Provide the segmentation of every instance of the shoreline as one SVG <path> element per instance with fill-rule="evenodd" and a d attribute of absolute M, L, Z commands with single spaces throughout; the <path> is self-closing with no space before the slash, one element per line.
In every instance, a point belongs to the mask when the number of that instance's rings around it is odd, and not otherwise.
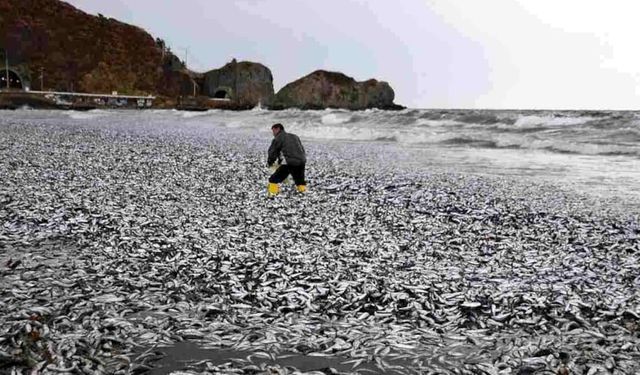
<path fill-rule="evenodd" d="M 0 215 L 6 224 L 0 227 L 2 256 L 0 293 L 6 303 L 0 309 L 0 351 L 9 353 L 16 367 L 76 368 L 113 373 L 153 368 L 155 354 L 140 358 L 139 349 L 196 340 L 212 347 L 254 352 L 343 356 L 388 372 L 396 358 L 408 361 L 407 372 L 450 371 L 584 371 L 601 366 L 628 373 L 638 369 L 640 298 L 637 275 L 639 231 L 638 218 L 593 208 L 578 195 L 525 181 L 401 170 L 377 162 L 395 155 L 382 155 L 377 145 L 312 145 L 314 163 L 309 165 L 310 194 L 299 197 L 286 185 L 282 196 L 272 200 L 263 198 L 267 174 L 262 161 L 266 140 L 220 129 L 206 130 L 115 123 L 97 129 L 91 123 L 43 125 L 34 121 L 7 125 L 0 120 L 0 131 L 6 146 L 0 150 L 4 186 L 0 188 Z M 255 362 L 209 363 L 204 359 L 191 371 L 208 372 L 248 369 L 260 364 L 259 355 Z M 44 352 L 50 343 L 54 349 L 48 364 Z"/>
<path fill-rule="evenodd" d="M 142 110 L 171 109 L 200 112 L 217 109 L 221 110 L 242 111 L 254 110 L 254 106 L 250 106 L 226 100 L 215 99 L 203 96 L 193 97 L 188 96 L 176 98 L 147 96 L 139 98 L 150 98 L 157 103 L 150 105 L 146 104 L 140 105 L 132 101 L 126 104 L 106 103 L 99 104 L 95 102 L 87 101 L 86 98 L 67 103 L 59 103 L 52 99 L 46 97 L 46 95 L 54 95 L 54 92 L 4 91 L 0 91 L 0 110 L 15 110 L 25 107 L 32 109 L 51 110 L 66 110 L 87 111 L 96 109 L 113 110 Z M 264 109 L 275 111 L 281 111 L 289 109 L 308 110 L 341 109 L 355 112 L 367 109 L 354 110 L 349 108 L 315 107 L 302 108 L 294 107 L 269 106 Z M 390 111 L 396 111 L 408 109 L 400 105 L 393 105 L 382 108 L 373 107 L 368 109 L 376 109 Z M 86 94 L 90 96 L 101 96 L 108 97 L 108 94 Z"/>

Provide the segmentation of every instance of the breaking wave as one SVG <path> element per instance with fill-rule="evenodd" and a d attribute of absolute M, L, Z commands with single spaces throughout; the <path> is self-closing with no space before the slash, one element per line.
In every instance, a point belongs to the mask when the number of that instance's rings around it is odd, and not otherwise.
<path fill-rule="evenodd" d="M 71 111 L 65 111 L 66 115 L 75 120 L 87 120 L 96 119 L 102 117 L 108 116 L 113 113 L 105 110 L 95 109 L 94 110 L 84 111 L 86 112 L 78 111 L 69 110 Z"/>
<path fill-rule="evenodd" d="M 205 111 L 176 111 L 181 117 L 187 119 L 199 117 L 204 117 L 209 116 L 212 114 L 219 112 L 219 110 L 213 109 Z"/>
<path fill-rule="evenodd" d="M 321 121 L 323 124 L 332 125 L 341 124 L 349 122 L 352 118 L 351 115 L 344 113 L 346 114 L 338 113 L 332 113 L 322 116 Z"/>
<path fill-rule="evenodd" d="M 374 111 L 349 112 L 327 110 L 329 111 L 292 112 L 277 115 L 281 120 L 284 116 L 289 119 L 290 129 L 303 137 L 320 140 L 395 142 L 416 147 L 423 146 L 428 147 L 506 149 L 539 150 L 556 153 L 592 155 L 625 155 L 640 156 L 640 121 L 635 113 L 623 113 L 555 112 L 529 113 L 514 111 L 464 111 L 442 110 L 408 110 L 396 112 Z"/>
<path fill-rule="evenodd" d="M 594 119 L 591 117 L 579 117 L 545 116 L 541 116 L 529 115 L 527 116 L 520 116 L 513 125 L 516 127 L 522 128 L 533 127 L 538 127 L 543 126 L 550 127 L 555 126 L 578 125 L 586 123 Z"/>

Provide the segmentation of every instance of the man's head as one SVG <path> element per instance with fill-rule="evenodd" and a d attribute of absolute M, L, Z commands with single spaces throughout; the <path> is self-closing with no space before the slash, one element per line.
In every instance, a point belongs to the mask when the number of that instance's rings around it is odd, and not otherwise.
<path fill-rule="evenodd" d="M 274 137 L 278 135 L 281 131 L 284 131 L 284 128 L 282 124 L 278 123 L 275 123 L 271 128 L 272 132 L 274 136 Z"/>

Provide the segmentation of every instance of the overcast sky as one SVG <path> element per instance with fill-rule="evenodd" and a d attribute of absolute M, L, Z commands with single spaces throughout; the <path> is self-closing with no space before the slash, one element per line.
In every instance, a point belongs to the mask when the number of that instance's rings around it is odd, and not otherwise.
<path fill-rule="evenodd" d="M 65 0 L 86 12 L 115 18 L 144 28 L 154 36 L 162 38 L 183 60 L 188 47 L 187 63 L 192 70 L 204 71 L 220 67 L 233 58 L 261 62 L 272 70 L 276 91 L 284 85 L 317 69 L 340 71 L 359 80 L 374 78 L 389 82 L 394 89 L 397 103 L 420 108 L 640 109 L 640 49 L 638 45 L 640 0 L 322 0 Z"/>

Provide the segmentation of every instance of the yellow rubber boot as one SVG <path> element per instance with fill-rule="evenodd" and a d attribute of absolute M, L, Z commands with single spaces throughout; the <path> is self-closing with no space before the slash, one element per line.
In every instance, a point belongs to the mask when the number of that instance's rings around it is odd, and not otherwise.
<path fill-rule="evenodd" d="M 303 193 L 306 192 L 306 185 L 296 185 L 296 188 L 299 193 Z"/>
<path fill-rule="evenodd" d="M 275 183 L 269 183 L 268 186 L 268 196 L 270 197 L 274 197 L 279 193 L 280 189 L 279 190 L 279 185 Z"/>

